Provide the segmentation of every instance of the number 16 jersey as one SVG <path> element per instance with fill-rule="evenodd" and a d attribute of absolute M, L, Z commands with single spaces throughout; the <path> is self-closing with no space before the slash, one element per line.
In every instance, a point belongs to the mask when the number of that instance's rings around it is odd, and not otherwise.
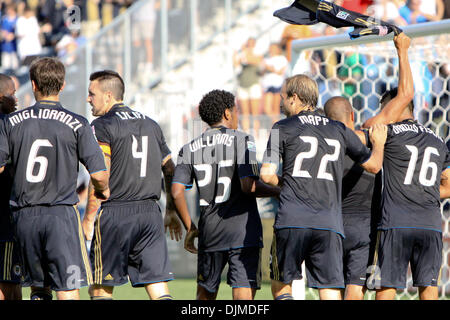
<path fill-rule="evenodd" d="M 450 157 L 448 149 L 443 140 L 431 130 L 411 120 L 406 120 L 388 126 L 388 134 L 385 148 L 383 165 L 382 208 L 382 216 L 379 229 L 402 228 L 423 228 L 441 231 L 440 194 L 439 190 L 441 173 L 450 166 Z"/>

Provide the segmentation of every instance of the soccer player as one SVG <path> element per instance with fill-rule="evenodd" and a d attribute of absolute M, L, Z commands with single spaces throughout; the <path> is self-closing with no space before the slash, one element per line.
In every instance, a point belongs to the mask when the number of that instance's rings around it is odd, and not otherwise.
<path fill-rule="evenodd" d="M 59 102 L 59 95 L 65 84 L 65 69 L 63 64 L 55 58 L 39 58 L 31 64 L 29 74 L 36 103 L 31 107 L 9 114 L 4 120 L 0 129 L 0 165 L 2 172 L 9 158 L 15 174 L 12 187 L 11 200 L 14 233 L 20 248 L 23 264 L 24 286 L 31 286 L 31 299 L 52 299 L 51 289 L 56 291 L 57 299 L 79 299 L 79 287 L 91 284 L 92 276 L 78 212 L 75 206 L 78 201 L 76 190 L 78 166 L 80 162 L 88 169 L 97 195 L 102 199 L 109 197 L 108 179 L 103 156 L 87 120 L 81 116 L 65 109 Z"/>
<path fill-rule="evenodd" d="M 260 287 L 261 271 L 262 226 L 255 197 L 279 196 L 279 188 L 266 185 L 259 181 L 255 144 L 252 136 L 237 130 L 238 124 L 238 116 L 234 94 L 221 90 L 212 90 L 201 99 L 199 106 L 200 118 L 210 127 L 203 134 L 184 146 L 180 150 L 172 186 L 172 194 L 179 214 L 186 230 L 185 249 L 193 253 L 198 253 L 197 288 L 197 300 L 216 300 L 223 269 L 228 264 L 227 282 L 232 288 L 232 296 L 234 300 L 252 300 Z M 199 195 L 200 215 L 198 230 L 192 221 L 187 206 L 184 194 L 186 188 L 191 188 L 195 179 Z M 198 250 L 193 243 L 198 236 Z"/>
<path fill-rule="evenodd" d="M 301 264 L 305 260 L 309 287 L 318 288 L 321 299 L 341 299 L 340 289 L 344 288 L 342 253 L 342 239 L 344 235 L 341 211 L 341 193 L 344 158 L 346 154 L 355 162 L 371 173 L 376 173 L 382 168 L 383 148 L 386 136 L 386 126 L 378 125 L 370 129 L 370 138 L 373 144 L 372 154 L 361 142 L 354 132 L 341 123 L 322 116 L 315 110 L 318 98 L 318 88 L 316 82 L 305 75 L 297 75 L 286 79 L 281 92 L 282 108 L 287 118 L 276 123 L 271 131 L 261 170 L 261 180 L 275 186 L 281 186 L 279 209 L 275 220 L 271 267 L 272 291 L 275 300 L 292 299 L 292 281 L 301 278 Z M 278 165 L 283 159 L 282 178 L 277 175 Z"/>
<path fill-rule="evenodd" d="M 344 253 L 344 278 L 346 286 L 344 299 L 359 300 L 364 299 L 367 268 L 371 264 L 369 256 L 371 236 L 377 232 L 372 233 L 371 222 L 375 220 L 378 212 L 374 212 L 378 207 L 378 192 L 374 196 L 375 176 L 365 171 L 346 155 L 345 159 L 342 198 L 342 208 L 345 237 L 343 241 Z M 366 121 L 365 126 L 380 123 L 388 124 L 396 121 L 403 111 L 409 104 L 413 98 L 414 92 L 413 80 L 407 52 L 411 40 L 403 33 L 393 38 L 399 58 L 399 83 L 397 94 L 382 109 L 380 113 Z M 354 121 L 354 113 L 351 105 L 348 100 L 342 97 L 332 97 L 324 104 L 324 110 L 327 117 L 341 122 L 358 135 L 363 143 L 369 146 L 370 142 L 366 130 L 355 130 Z"/>
<path fill-rule="evenodd" d="M 9 204 L 9 200 L 11 192 L 13 173 L 10 166 L 8 164 L 3 173 L 0 174 L 0 183 L 2 190 L 0 193 L 0 300 L 22 300 L 22 295 L 20 281 L 21 272 L 20 253 L 14 239 L 13 231 L 11 221 L 11 212 Z M 16 110 L 17 99 L 15 96 L 15 85 L 12 79 L 8 76 L 4 74 L 0 74 L 0 118 Z"/>
<path fill-rule="evenodd" d="M 388 126 L 388 135 L 386 140 L 382 176 L 383 181 L 381 220 L 378 225 L 377 248 L 374 259 L 374 272 L 371 276 L 375 282 L 377 300 L 391 300 L 395 298 L 396 290 L 406 286 L 406 276 L 409 262 L 412 269 L 413 285 L 419 288 L 419 296 L 421 300 L 438 299 L 438 290 L 440 270 L 442 259 L 442 222 L 440 206 L 440 198 L 448 197 L 448 179 L 450 175 L 450 153 L 443 140 L 430 129 L 423 126 L 413 119 L 414 106 L 412 100 L 410 104 L 401 115 L 399 121 Z M 382 105 L 396 96 L 395 90 L 391 90 L 382 97 Z"/>
<path fill-rule="evenodd" d="M 92 240 L 90 256 L 94 277 L 94 285 L 90 288 L 91 300 L 112 300 L 114 286 L 125 284 L 129 278 L 133 287 L 144 287 L 150 299 L 168 300 L 172 298 L 169 293 L 167 282 L 174 279 L 169 259 L 162 215 L 157 201 L 160 197 L 161 191 L 162 170 L 166 184 L 166 191 L 169 189 L 175 166 L 160 126 L 152 119 L 131 109 L 123 103 L 125 87 L 122 79 L 118 73 L 110 70 L 91 73 L 89 91 L 87 101 L 92 105 L 92 115 L 99 117 L 92 122 L 92 127 L 105 156 L 107 171 L 109 175 L 111 195 L 107 201 L 102 203 L 98 214 L 99 205 L 90 187 L 87 209 L 83 221 L 84 232 L 87 239 Z M 182 231 L 170 194 L 167 191 L 166 219 L 170 220 L 169 227 L 178 240 Z"/>

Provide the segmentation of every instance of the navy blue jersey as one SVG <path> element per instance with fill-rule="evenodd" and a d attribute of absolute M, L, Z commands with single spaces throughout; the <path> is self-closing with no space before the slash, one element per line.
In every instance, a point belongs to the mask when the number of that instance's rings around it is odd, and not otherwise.
<path fill-rule="evenodd" d="M 314 228 L 331 230 L 343 235 L 341 198 L 342 192 L 342 182 L 344 167 L 344 158 L 346 154 L 357 164 L 363 163 L 370 158 L 371 152 L 360 140 L 352 130 L 345 127 L 341 122 L 335 121 L 323 116 L 316 112 L 304 111 L 296 115 L 277 122 L 272 128 L 263 162 L 278 164 L 281 158 L 283 167 L 282 172 L 283 185 L 281 191 L 279 208 L 275 223 L 275 228 Z"/>
<path fill-rule="evenodd" d="M 62 107 L 59 102 L 49 101 L 41 101 L 28 108 L 10 114 L 5 117 L 0 130 L 0 166 L 4 166 L 10 158 L 11 165 L 15 173 L 13 183 L 10 203 L 15 207 L 23 207 L 39 205 L 74 205 L 79 201 L 76 191 L 79 161 L 85 166 L 90 173 L 106 170 L 103 155 L 90 126 L 85 118 Z"/>
<path fill-rule="evenodd" d="M 173 183 L 179 183 L 191 188 L 195 180 L 200 199 L 199 240 L 199 250 L 214 251 L 253 246 L 262 246 L 262 227 L 255 197 L 241 191 L 240 179 L 249 176 L 258 179 L 258 174 L 256 158 L 256 151 L 253 137 L 236 130 L 221 127 L 210 129 L 183 147 L 179 153 Z"/>
<path fill-rule="evenodd" d="M 105 143 L 110 147 L 111 163 L 109 184 L 111 193 L 108 201 L 130 201 L 150 199 L 159 199 L 161 194 L 162 180 L 161 168 L 163 161 L 169 157 L 171 153 L 166 143 L 164 136 L 160 127 L 155 121 L 144 115 L 131 109 L 123 104 L 115 104 L 109 112 L 93 121 L 92 125 L 96 138 L 100 144 Z"/>
<path fill-rule="evenodd" d="M 375 175 L 364 170 L 359 164 L 354 162 L 349 156 L 345 156 L 344 163 L 344 175 L 342 185 L 342 214 L 371 214 L 373 206 L 373 199 L 375 180 Z M 370 148 L 370 143 L 368 131 L 364 130 L 365 137 Z"/>
<path fill-rule="evenodd" d="M 441 231 L 440 189 L 440 179 L 442 171 L 450 167 L 450 156 L 449 151 L 443 140 L 431 130 L 412 120 L 406 120 L 388 126 L 388 136 L 386 140 L 383 166 L 382 217 L 379 228 L 383 229 L 396 228 L 423 228 Z"/>

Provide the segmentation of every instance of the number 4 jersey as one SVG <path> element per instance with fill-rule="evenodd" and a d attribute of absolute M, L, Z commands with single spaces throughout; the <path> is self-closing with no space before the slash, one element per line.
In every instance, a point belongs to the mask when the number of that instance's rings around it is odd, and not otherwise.
<path fill-rule="evenodd" d="M 76 191 L 79 161 L 84 165 L 90 173 L 106 170 L 103 155 L 97 143 L 87 120 L 83 117 L 64 109 L 59 102 L 49 101 L 40 101 L 33 106 L 13 113 L 5 117 L 0 129 L 0 166 L 4 166 L 10 157 L 15 173 L 11 197 L 11 206 L 20 208 L 28 206 L 41 205 L 75 205 L 79 201 Z"/>
<path fill-rule="evenodd" d="M 383 166 L 382 217 L 379 227 L 380 229 L 399 228 L 423 228 L 441 231 L 440 194 L 439 190 L 441 173 L 450 166 L 450 157 L 448 149 L 443 140 L 431 130 L 411 120 L 388 125 L 388 136 L 386 140 Z"/>
<path fill-rule="evenodd" d="M 129 201 L 151 199 L 159 200 L 162 187 L 162 178 L 161 167 L 163 162 L 170 156 L 170 152 L 159 124 L 142 114 L 133 110 L 122 104 L 116 104 L 105 115 L 98 118 L 92 122 L 92 127 L 99 143 L 104 152 L 111 155 L 110 181 L 109 182 L 111 195 L 108 201 Z"/>
<path fill-rule="evenodd" d="M 283 185 L 281 191 L 279 208 L 275 223 L 275 228 L 307 228 L 331 230 L 344 236 L 342 217 L 341 198 L 344 163 L 346 153 L 356 164 L 362 164 L 370 158 L 371 152 L 360 140 L 352 130 L 347 128 L 340 122 L 334 121 L 315 112 L 304 111 L 296 115 L 277 122 L 272 128 L 263 162 L 277 164 L 282 160 L 282 171 Z"/>
<path fill-rule="evenodd" d="M 243 247 L 262 247 L 262 228 L 255 197 L 244 193 L 241 189 L 240 179 L 246 177 L 253 177 L 258 178 L 255 144 L 252 137 L 241 132 L 223 127 L 210 129 L 181 149 L 178 158 L 173 183 L 179 183 L 191 188 L 195 179 L 200 199 L 199 240 L 199 249 L 206 251 L 228 250 Z"/>

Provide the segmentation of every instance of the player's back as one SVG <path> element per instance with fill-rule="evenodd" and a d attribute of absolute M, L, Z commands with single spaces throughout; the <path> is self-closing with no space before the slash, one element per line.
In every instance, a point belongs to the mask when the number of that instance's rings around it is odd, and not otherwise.
<path fill-rule="evenodd" d="M 385 148 L 383 167 L 382 218 L 380 226 L 382 229 L 411 227 L 416 228 L 426 228 L 441 231 L 440 196 L 439 190 L 441 173 L 450 163 L 449 151 L 443 140 L 434 133 L 431 129 L 427 128 L 412 120 L 406 120 L 388 126 L 388 135 Z"/>
<path fill-rule="evenodd" d="M 30 107 L 8 115 L 5 119 L 5 134 L 3 138 L 9 140 L 4 144 L 9 146 L 9 153 L 15 174 L 11 198 L 11 204 L 16 207 L 21 207 L 37 205 L 73 205 L 77 203 L 76 185 L 79 159 L 90 172 L 105 169 L 98 166 L 101 154 L 93 136 L 88 121 L 84 118 L 63 108 L 59 102 L 49 101 L 41 101 Z"/>
<path fill-rule="evenodd" d="M 257 176 L 254 141 L 251 137 L 239 131 L 221 127 L 209 129 L 203 134 L 186 145 L 180 151 L 177 168 L 173 181 L 190 186 L 195 179 L 199 195 L 200 209 L 201 213 L 199 223 L 200 236 L 199 247 L 206 250 L 222 250 L 244 246 L 260 246 L 262 230 L 255 197 L 242 192 L 240 179 L 249 176 Z"/>
<path fill-rule="evenodd" d="M 131 109 L 123 104 L 115 104 L 110 111 L 92 122 L 94 132 L 100 144 L 105 143 L 110 149 L 111 159 L 110 178 L 109 182 L 111 195 L 108 201 L 129 201 L 151 199 L 160 199 L 162 181 L 161 168 L 164 158 L 170 155 L 170 151 L 166 144 L 161 128 L 155 121 L 144 115 Z"/>
<path fill-rule="evenodd" d="M 367 160 L 370 156 L 370 151 L 360 142 L 358 137 L 341 123 L 330 119 L 321 115 L 316 112 L 304 111 L 295 116 L 277 122 L 272 129 L 271 136 L 265 156 L 264 162 L 273 162 L 281 155 L 283 163 L 283 184 L 280 197 L 280 206 L 275 225 L 276 228 L 295 227 L 302 227 L 328 229 L 343 234 L 342 225 L 341 204 L 342 181 L 344 166 L 344 157 L 346 153 L 359 164 Z"/>

